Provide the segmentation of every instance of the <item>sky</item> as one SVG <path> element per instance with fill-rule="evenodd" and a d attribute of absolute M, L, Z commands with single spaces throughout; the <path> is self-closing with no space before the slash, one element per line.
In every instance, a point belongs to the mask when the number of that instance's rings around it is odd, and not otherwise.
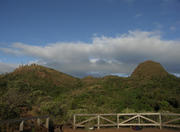
<path fill-rule="evenodd" d="M 46 66 L 71 75 L 79 77 L 83 77 L 88 75 L 99 76 L 110 75 L 129 76 L 138 64 L 147 60 L 152 60 L 161 63 L 169 73 L 175 74 L 176 76 L 180 76 L 180 0 L 0 0 L 0 73 L 11 72 L 20 65 L 30 64 L 34 63 Z"/>

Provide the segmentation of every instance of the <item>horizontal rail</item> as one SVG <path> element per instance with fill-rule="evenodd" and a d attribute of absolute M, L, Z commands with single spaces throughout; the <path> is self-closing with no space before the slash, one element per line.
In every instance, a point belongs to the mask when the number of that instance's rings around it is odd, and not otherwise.
<path fill-rule="evenodd" d="M 119 126 L 160 126 L 160 124 L 155 124 L 151 123 L 147 124 L 149 123 L 145 124 L 133 123 L 135 124 L 119 124 Z"/>
<path fill-rule="evenodd" d="M 180 114 L 176 113 L 161 113 L 161 115 L 166 116 L 180 116 Z"/>
<path fill-rule="evenodd" d="M 105 114 L 107 113 L 99 114 L 74 114 L 73 128 L 75 129 L 77 127 L 86 127 L 85 122 L 87 123 L 91 121 L 93 121 L 88 119 L 87 118 L 93 118 L 95 124 L 93 126 L 98 128 L 99 129 L 101 127 L 110 127 L 115 126 L 118 128 L 124 126 L 157 126 L 161 129 L 163 127 L 171 127 L 180 128 L 180 114 L 178 113 L 155 113 L 151 112 L 153 113 L 113 113 Z M 78 124 L 77 122 L 77 117 L 79 117 L 78 119 L 82 119 L 81 120 Z M 81 121 L 84 119 L 81 117 L 86 117 L 85 121 Z M 108 117 L 111 117 L 109 120 Z M 115 115 L 116 119 L 114 117 Z M 164 120 L 165 118 L 166 120 L 166 121 Z M 162 119 L 163 116 L 163 121 Z"/>
<path fill-rule="evenodd" d="M 77 116 L 99 116 L 97 115 L 104 116 L 111 116 L 109 115 L 113 116 L 112 115 L 116 116 L 118 114 L 112 113 L 108 114 L 74 114 Z"/>
<path fill-rule="evenodd" d="M 95 116 L 99 115 L 102 116 L 100 115 L 105 116 L 111 116 L 109 115 L 113 116 L 114 114 L 114 116 L 119 115 L 138 115 L 136 114 L 145 115 L 158 115 L 162 113 L 106 113 L 108 114 L 105 113 L 103 114 L 75 114 L 73 115 L 80 116 Z M 172 113 L 175 115 L 180 115 L 180 114 L 176 114 Z"/>

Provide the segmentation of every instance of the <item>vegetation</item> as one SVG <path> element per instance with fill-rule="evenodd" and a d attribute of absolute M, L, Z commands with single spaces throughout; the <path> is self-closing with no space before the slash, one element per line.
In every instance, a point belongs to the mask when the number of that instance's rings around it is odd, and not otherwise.
<path fill-rule="evenodd" d="M 48 115 L 56 122 L 71 122 L 72 116 L 75 113 L 91 113 L 136 112 L 155 112 L 159 111 L 180 112 L 180 79 L 166 72 L 164 68 L 158 63 L 150 61 L 143 62 L 135 70 L 130 77 L 126 78 L 115 76 L 108 76 L 101 78 L 87 77 L 80 79 L 73 77 L 55 70 L 34 64 L 29 66 L 28 65 L 20 67 L 11 73 L 0 75 L 0 120 L 16 118 L 28 116 L 44 115 Z"/>

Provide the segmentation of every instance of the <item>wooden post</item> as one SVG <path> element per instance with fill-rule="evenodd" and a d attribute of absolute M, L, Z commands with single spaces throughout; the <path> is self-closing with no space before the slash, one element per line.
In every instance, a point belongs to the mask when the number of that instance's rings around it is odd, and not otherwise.
<path fill-rule="evenodd" d="M 138 124 L 142 123 L 140 121 L 140 114 L 136 114 L 138 115 Z"/>
<path fill-rule="evenodd" d="M 117 128 L 119 128 L 119 114 L 117 114 Z"/>
<path fill-rule="evenodd" d="M 97 124 L 98 122 L 97 127 L 99 130 L 100 128 L 100 115 L 97 116 L 97 122 L 98 120 Z"/>
<path fill-rule="evenodd" d="M 39 117 L 37 120 L 37 124 L 39 128 L 41 122 Z"/>
<path fill-rule="evenodd" d="M 162 128 L 162 122 L 161 113 L 159 113 L 159 126 L 161 130 Z"/>
<path fill-rule="evenodd" d="M 49 118 L 50 117 L 46 118 L 46 122 L 45 127 L 47 128 L 47 132 L 49 131 Z"/>
<path fill-rule="evenodd" d="M 20 132 L 24 131 L 23 130 L 24 125 L 24 121 L 23 120 L 20 124 L 19 129 Z"/>
<path fill-rule="evenodd" d="M 76 127 L 76 115 L 74 113 L 73 118 L 73 128 L 75 131 Z"/>

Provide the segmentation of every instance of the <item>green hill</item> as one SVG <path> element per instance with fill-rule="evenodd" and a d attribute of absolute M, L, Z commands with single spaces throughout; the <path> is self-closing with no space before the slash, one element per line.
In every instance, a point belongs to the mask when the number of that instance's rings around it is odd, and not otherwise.
<path fill-rule="evenodd" d="M 73 113 L 97 113 L 130 112 L 161 111 L 180 112 L 180 79 L 168 73 L 159 63 L 151 61 L 147 61 L 139 64 L 130 77 L 107 76 L 100 78 L 96 78 L 89 76 L 82 79 L 79 79 L 57 71 L 52 69 L 37 65 L 23 66 L 20 67 L 11 73 L 0 75 L 0 118 L 5 119 L 16 118 L 22 116 L 45 115 L 49 115 L 57 122 L 65 122 L 70 121 Z M 27 108 L 26 112 L 23 108 Z"/>
<path fill-rule="evenodd" d="M 28 65 L 24 66 L 21 66 L 14 71 L 14 72 L 6 74 L 0 76 L 0 105 L 1 109 L 0 114 L 0 118 L 6 119 L 7 118 L 13 118 L 22 116 L 26 116 L 25 112 L 23 110 L 24 107 L 27 107 L 29 112 L 30 111 L 34 109 L 32 108 L 36 108 L 36 109 L 35 113 L 34 111 L 30 113 L 32 115 L 37 114 L 41 114 L 41 110 L 40 109 L 42 105 L 48 105 L 44 103 L 54 102 L 53 100 L 58 97 L 63 97 L 63 96 L 80 87 L 80 79 L 71 76 L 57 71 L 52 69 L 37 65 L 34 64 L 29 66 Z"/>
<path fill-rule="evenodd" d="M 160 78 L 167 77 L 169 75 L 167 71 L 164 69 L 160 63 L 154 62 L 149 60 L 139 64 L 132 74 L 131 77 L 132 78 L 141 79 L 145 79 Z"/>

